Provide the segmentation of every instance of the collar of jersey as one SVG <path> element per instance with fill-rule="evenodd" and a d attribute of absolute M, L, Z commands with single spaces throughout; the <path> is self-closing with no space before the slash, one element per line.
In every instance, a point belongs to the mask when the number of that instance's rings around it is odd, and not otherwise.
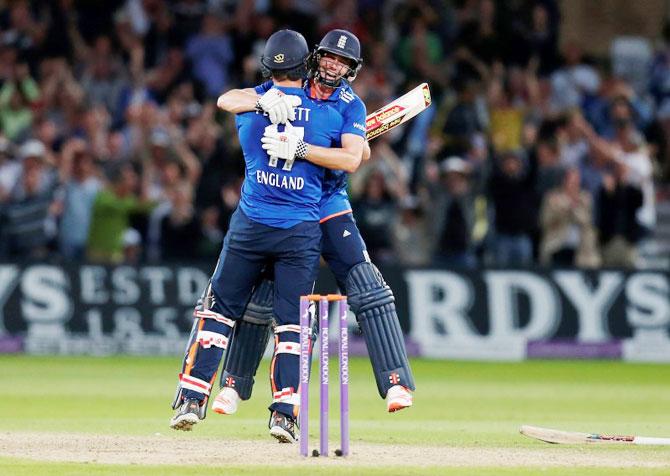
<path fill-rule="evenodd" d="M 342 85 L 335 89 L 333 93 L 326 99 L 316 99 L 322 101 L 337 101 L 339 98 L 341 93 L 347 89 L 351 89 L 346 81 L 342 79 Z M 304 90 L 307 96 L 311 98 L 311 85 L 309 80 L 306 80 L 304 86 Z M 312 98 L 315 99 L 317 98 Z"/>
<path fill-rule="evenodd" d="M 273 86 L 276 88 L 287 94 L 295 95 L 304 93 L 304 89 L 299 87 L 295 87 L 277 86 Z"/>

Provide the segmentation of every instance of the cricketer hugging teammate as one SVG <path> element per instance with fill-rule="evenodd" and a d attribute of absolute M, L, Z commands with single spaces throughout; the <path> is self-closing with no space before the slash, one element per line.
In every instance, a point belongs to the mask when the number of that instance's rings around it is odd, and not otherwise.
<path fill-rule="evenodd" d="M 414 384 L 395 307 L 393 293 L 369 258 L 351 211 L 346 190 L 348 173 L 353 172 L 371 153 L 365 138 L 366 108 L 350 86 L 362 65 L 360 44 L 356 36 L 345 30 L 329 31 L 311 53 L 304 38 L 296 31 L 280 30 L 268 39 L 260 63 L 268 81 L 254 88 L 228 91 L 219 98 L 217 107 L 234 114 L 246 165 L 246 173 L 239 206 L 233 216 L 218 262 L 208 286 L 196 308 L 173 406 L 176 412 L 169 425 L 176 430 L 191 430 L 204 416 L 221 357 L 226 353 L 220 380 L 221 389 L 211 405 L 215 413 L 234 414 L 240 402 L 250 398 L 255 375 L 271 333 L 274 333 L 274 351 L 271 366 L 270 434 L 281 442 L 296 442 L 299 407 L 299 296 L 311 294 L 318 269 L 319 255 L 323 256 L 348 300 L 364 336 L 380 396 L 385 399 L 389 413 L 411 406 Z"/>

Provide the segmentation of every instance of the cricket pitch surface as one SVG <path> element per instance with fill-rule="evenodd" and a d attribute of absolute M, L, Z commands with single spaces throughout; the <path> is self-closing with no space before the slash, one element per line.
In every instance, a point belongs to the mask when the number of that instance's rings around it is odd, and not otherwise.
<path fill-rule="evenodd" d="M 193 465 L 194 453 L 183 449 L 197 447 L 198 453 L 208 457 L 199 459 L 198 465 L 208 466 L 273 465 L 284 466 L 307 465 L 331 465 L 360 467 L 401 466 L 416 468 L 427 467 L 565 467 L 670 468 L 664 454 L 655 455 L 592 451 L 588 448 L 551 446 L 532 448 L 507 448 L 370 444 L 353 442 L 350 456 L 346 458 L 299 458 L 297 445 L 284 445 L 269 441 L 222 440 L 197 438 L 188 444 L 189 435 L 158 435 L 149 437 L 101 435 L 76 433 L 27 433 L 3 432 L 0 436 L 0 456 L 41 461 L 111 464 L 162 465 Z"/>

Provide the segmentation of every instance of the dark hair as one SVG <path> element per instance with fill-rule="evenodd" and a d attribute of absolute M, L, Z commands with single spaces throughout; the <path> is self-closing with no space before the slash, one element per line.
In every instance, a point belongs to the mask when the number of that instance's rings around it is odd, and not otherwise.
<path fill-rule="evenodd" d="M 271 78 L 277 81 L 289 80 L 294 81 L 302 79 L 306 77 L 307 72 L 305 64 L 295 68 L 287 70 L 271 70 L 263 69 L 262 73 L 265 78 Z"/>

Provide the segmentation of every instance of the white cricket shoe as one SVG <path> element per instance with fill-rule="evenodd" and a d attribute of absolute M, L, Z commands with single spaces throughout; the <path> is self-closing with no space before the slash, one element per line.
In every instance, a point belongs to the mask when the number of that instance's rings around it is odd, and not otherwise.
<path fill-rule="evenodd" d="M 241 399 L 237 391 L 231 387 L 224 387 L 215 398 L 212 405 L 212 410 L 217 413 L 225 415 L 233 415 L 237 410 Z"/>
<path fill-rule="evenodd" d="M 412 406 L 413 402 L 413 398 L 411 392 L 406 387 L 399 385 L 393 385 L 388 391 L 386 397 L 387 409 L 389 413 L 392 413 L 403 409 Z"/>

